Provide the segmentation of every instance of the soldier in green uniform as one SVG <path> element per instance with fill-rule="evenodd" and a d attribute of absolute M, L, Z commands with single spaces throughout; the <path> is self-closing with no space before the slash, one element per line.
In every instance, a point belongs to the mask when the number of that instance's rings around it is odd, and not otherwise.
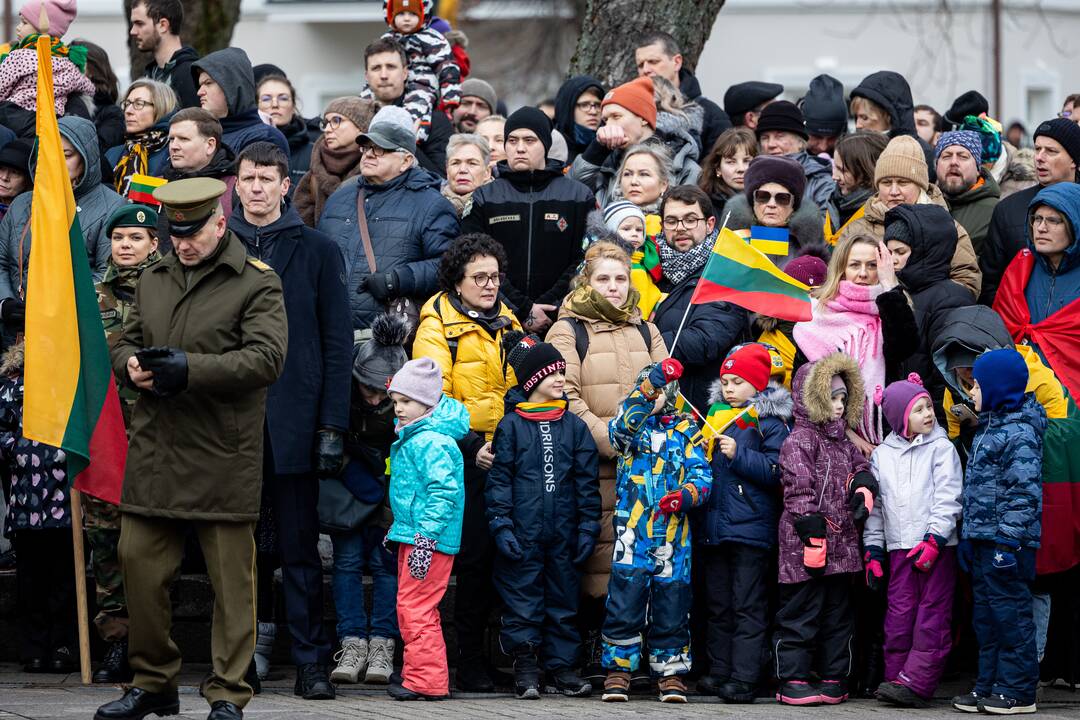
<path fill-rule="evenodd" d="M 268 265 L 247 256 L 240 240 L 228 230 L 219 199 L 227 187 L 217 179 L 197 178 L 174 181 L 154 190 L 169 224 L 173 252 L 142 273 L 121 337 L 110 350 L 115 374 L 140 392 L 132 413 L 126 474 L 121 499 L 122 527 L 119 549 L 129 613 L 129 659 L 135 678 L 123 698 L 99 707 L 95 720 L 129 719 L 178 713 L 177 677 L 182 657 L 171 637 L 170 585 L 179 567 L 188 528 L 197 534 L 215 596 L 211 644 L 213 667 L 200 690 L 212 707 L 207 720 L 235 720 L 253 694 L 244 678 L 255 646 L 254 524 L 258 516 L 261 489 L 263 430 L 267 389 L 282 372 L 287 344 L 287 325 L 280 280 Z"/>
<path fill-rule="evenodd" d="M 120 532 L 120 512 L 118 507 L 89 495 L 83 495 L 84 525 L 91 549 L 91 564 L 95 578 L 97 614 L 94 619 L 99 635 L 108 645 L 102 664 L 93 675 L 93 682 L 113 684 L 128 682 L 132 679 L 128 658 L 128 618 L 118 551 Z M 158 213 L 146 205 L 134 204 L 118 207 L 106 222 L 106 234 L 111 239 L 111 256 L 104 278 L 96 287 L 100 312 L 108 343 L 112 347 L 119 340 L 124 323 L 134 303 L 136 285 L 143 271 L 159 260 L 157 232 Z M 126 426 L 130 426 L 131 411 L 138 393 L 126 383 L 120 383 L 121 406 Z"/>

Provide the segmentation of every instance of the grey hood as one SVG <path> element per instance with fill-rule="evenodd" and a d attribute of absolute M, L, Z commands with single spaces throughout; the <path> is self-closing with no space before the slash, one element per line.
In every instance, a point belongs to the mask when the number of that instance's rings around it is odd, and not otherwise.
<path fill-rule="evenodd" d="M 76 116 L 65 116 L 58 119 L 59 132 L 63 138 L 67 140 L 82 157 L 84 165 L 84 171 L 78 182 L 73 188 L 74 198 L 79 198 L 101 184 L 101 159 L 96 128 L 92 121 Z M 30 170 L 32 174 L 36 172 L 37 160 L 36 147 L 30 162 Z"/>
<path fill-rule="evenodd" d="M 230 47 L 209 54 L 191 65 L 191 70 L 194 82 L 198 86 L 200 72 L 206 72 L 223 90 L 227 100 L 228 116 L 237 116 L 257 108 L 255 81 L 251 62 L 245 51 L 239 48 Z"/>
<path fill-rule="evenodd" d="M 1013 347 L 1014 343 L 1001 317 L 990 308 L 982 305 L 974 305 L 965 307 L 956 308 L 946 313 L 939 323 L 940 327 L 932 347 L 934 365 L 958 399 L 968 397 L 957 380 L 954 372 L 947 370 L 948 351 L 952 348 L 961 348 L 976 355 L 988 350 Z"/>

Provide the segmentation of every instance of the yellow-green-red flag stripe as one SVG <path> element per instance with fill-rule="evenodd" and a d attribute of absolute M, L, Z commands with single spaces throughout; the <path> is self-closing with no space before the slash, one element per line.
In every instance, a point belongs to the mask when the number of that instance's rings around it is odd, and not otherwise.
<path fill-rule="evenodd" d="M 23 436 L 65 450 L 69 475 L 76 489 L 115 504 L 119 502 L 127 450 L 126 435 L 88 259 L 63 152 L 55 110 L 50 38 L 43 35 L 37 39 L 38 68 L 37 85 L 37 156 L 31 215 L 31 240 L 26 298 Z"/>

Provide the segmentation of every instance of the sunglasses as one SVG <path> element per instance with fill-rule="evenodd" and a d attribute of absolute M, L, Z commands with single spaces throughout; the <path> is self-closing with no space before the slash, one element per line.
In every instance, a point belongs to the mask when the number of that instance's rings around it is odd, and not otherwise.
<path fill-rule="evenodd" d="M 763 190 L 756 190 L 753 196 L 755 204 L 765 205 L 774 200 L 777 205 L 785 207 L 793 205 L 793 194 L 786 192 L 771 193 Z"/>

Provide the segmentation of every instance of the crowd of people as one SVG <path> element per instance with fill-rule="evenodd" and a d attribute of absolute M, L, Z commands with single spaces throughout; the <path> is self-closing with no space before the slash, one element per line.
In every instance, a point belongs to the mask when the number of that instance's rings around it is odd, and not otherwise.
<path fill-rule="evenodd" d="M 859 695 L 904 708 L 928 706 L 947 670 L 975 670 L 971 691 L 950 701 L 959 712 L 1035 713 L 1040 677 L 1077 679 L 1047 651 L 1049 627 L 1069 654 L 1076 644 L 1076 568 L 1080 561 L 1080 412 L 1080 95 L 1026 138 L 1023 126 L 1002 127 L 979 91 L 964 92 L 944 113 L 914 102 L 907 80 L 895 71 L 875 71 L 851 90 L 823 74 L 793 103 L 779 84 L 751 80 L 730 86 L 719 104 L 705 97 L 672 36 L 659 30 L 633 37 L 638 75 L 610 89 L 592 76 L 569 77 L 553 99 L 508 112 L 492 84 L 473 74 L 465 36 L 433 13 L 432 0 L 385 0 L 387 31 L 363 50 L 365 85 L 306 119 L 286 71 L 230 47 L 201 57 L 180 38 L 180 0 L 133 0 L 130 37 L 152 60 L 123 93 L 101 48 L 64 37 L 77 14 L 75 0 L 24 0 L 14 41 L 0 50 L 0 455 L 17 584 L 19 655 L 27 672 L 69 672 L 77 666 L 71 524 L 85 525 L 96 589 L 94 626 L 107 647 L 93 680 L 128 687 L 94 717 L 111 720 L 177 713 L 180 652 L 171 638 L 170 587 L 180 568 L 203 567 L 215 591 L 211 670 L 201 687 L 213 720 L 240 718 L 287 636 L 299 697 L 331 700 L 342 683 L 383 683 L 396 700 L 433 700 L 508 687 L 523 700 L 551 693 L 621 702 L 650 687 L 661 702 L 686 702 L 690 690 L 738 704 L 769 696 L 787 705 L 833 705 Z M 120 505 L 87 495 L 74 518 L 65 452 L 22 436 L 23 336 L 33 203 L 35 170 L 36 38 L 52 35 L 55 112 L 130 442 Z M 809 292 L 810 317 L 799 322 L 693 297 L 721 234 L 734 231 Z M 332 539 L 331 595 L 337 625 L 326 624 L 320 532 Z M 438 613 L 453 576 L 453 616 Z M 456 630 L 449 658 L 443 623 Z"/>

